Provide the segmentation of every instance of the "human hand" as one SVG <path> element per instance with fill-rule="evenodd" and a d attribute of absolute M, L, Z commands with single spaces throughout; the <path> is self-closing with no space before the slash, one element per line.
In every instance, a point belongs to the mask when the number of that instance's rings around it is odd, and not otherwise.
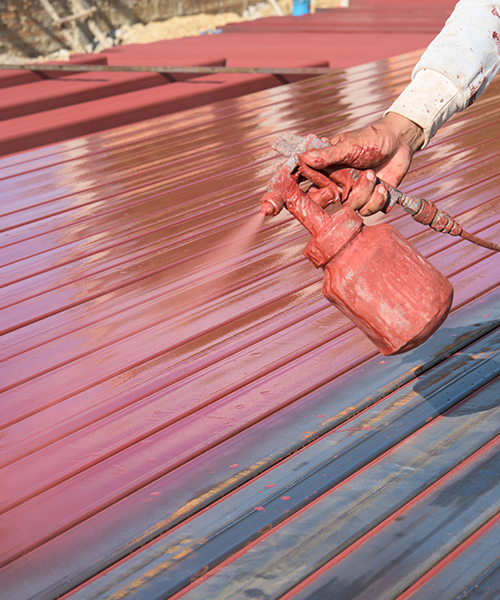
<path fill-rule="evenodd" d="M 340 199 L 363 216 L 367 216 L 384 209 L 388 201 L 388 192 L 377 178 L 397 187 L 407 173 L 414 154 L 421 146 L 424 140 L 424 133 L 419 126 L 399 114 L 390 112 L 378 122 L 359 130 L 342 133 L 331 140 L 332 146 L 304 153 L 301 158 L 308 165 L 314 169 L 327 171 L 329 179 L 335 183 Z M 331 189 L 312 189 L 308 192 L 312 199 L 324 205 L 326 201 L 335 199 Z M 359 176 L 353 177 L 349 169 L 353 167 L 362 171 Z"/>

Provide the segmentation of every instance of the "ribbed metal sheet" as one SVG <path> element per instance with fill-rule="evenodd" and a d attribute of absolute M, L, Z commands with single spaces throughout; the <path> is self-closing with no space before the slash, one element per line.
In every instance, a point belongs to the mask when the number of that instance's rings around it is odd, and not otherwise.
<path fill-rule="evenodd" d="M 76 598 L 96 598 L 105 592 L 117 597 L 165 598 L 187 584 L 193 576 L 227 558 L 259 536 L 264 539 L 186 594 L 187 598 L 228 598 L 257 596 L 277 598 L 318 569 L 333 556 L 340 553 L 392 515 L 398 517 L 397 511 L 425 492 L 436 482 L 493 439 L 498 433 L 495 411 L 495 382 L 483 396 L 458 405 L 455 410 L 437 418 L 439 414 L 470 395 L 479 380 L 490 381 L 495 375 L 491 369 L 491 359 L 498 350 L 498 336 L 495 332 L 471 346 L 471 351 L 450 359 L 362 414 L 318 441 L 226 499 L 217 506 L 197 517 L 81 591 Z M 322 392 L 323 403 L 345 393 L 347 387 L 340 381 Z M 410 435 L 434 419 L 433 424 L 424 427 L 417 444 Z M 379 362 L 372 361 L 363 367 L 374 376 Z M 393 597 L 384 585 L 380 598 Z M 351 401 L 358 390 L 351 384 Z M 340 597 L 358 597 L 351 591 Z M 364 563 L 360 560 L 355 567 L 359 572 Z M 416 536 L 410 532 L 408 544 Z M 336 488 L 321 498 L 321 493 Z M 391 561 L 380 567 L 386 570 Z"/>
<path fill-rule="evenodd" d="M 449 0 L 438 0 L 430 12 L 426 5 L 402 10 L 389 3 L 375 7 L 363 4 L 352 9 L 337 9 L 301 17 L 285 17 L 257 20 L 234 28 L 226 27 L 221 35 L 209 35 L 112 48 L 97 55 L 77 55 L 72 60 L 77 63 L 103 63 L 112 66 L 204 66 L 296 68 L 313 67 L 347 68 L 426 47 L 440 28 L 451 9 Z M 180 74 L 166 76 L 156 73 L 129 73 L 96 72 L 82 73 L 0 71 L 0 156 L 152 118 L 282 85 L 306 77 L 302 75 L 287 76 L 263 74 L 222 74 L 201 76 Z"/>
<path fill-rule="evenodd" d="M 424 346 L 401 357 L 381 357 L 371 344 L 320 296 L 321 276 L 301 255 L 309 235 L 285 214 L 267 222 L 241 251 L 241 260 L 225 262 L 224 251 L 256 212 L 265 183 L 283 161 L 271 152 L 270 143 L 282 130 L 327 135 L 373 121 L 406 85 L 418 52 L 60 144 L 0 160 L 2 255 L 1 281 L 2 381 L 0 589 L 1 600 L 53 599 L 67 592 L 74 598 L 165 598 L 177 593 L 187 598 L 316 597 L 343 576 L 343 597 L 396 598 L 408 589 L 417 596 L 433 585 L 446 587 L 442 564 L 472 554 L 494 530 L 499 498 L 495 487 L 498 377 L 499 257 L 489 251 L 425 229 L 397 210 L 387 217 L 455 284 L 455 309 L 444 327 Z M 427 150 L 417 156 L 403 189 L 434 199 L 471 231 L 493 239 L 499 238 L 498 152 L 500 83 L 496 81 L 478 103 L 447 125 Z M 427 561 L 413 559 L 410 550 L 426 534 L 436 550 Z M 479 562 L 494 574 L 494 551 Z M 467 496 L 468 481 L 473 481 L 474 498 Z M 478 565 L 470 578 L 482 575 Z M 423 522 L 426 529 L 406 525 Z"/>

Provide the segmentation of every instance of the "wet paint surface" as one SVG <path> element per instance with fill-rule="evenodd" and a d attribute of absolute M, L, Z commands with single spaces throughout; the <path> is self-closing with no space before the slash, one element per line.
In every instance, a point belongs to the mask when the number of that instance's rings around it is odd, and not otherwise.
<path fill-rule="evenodd" d="M 1 71 L 0 88 L 4 90 L 1 101 L 0 156 L 108 129 L 197 107 L 201 110 L 210 103 L 237 97 L 301 80 L 304 76 L 218 74 L 198 77 L 188 74 L 120 73 L 50 74 L 47 79 L 22 71 Z M 290 20 L 282 19 L 280 30 L 266 34 L 266 29 L 243 31 L 224 30 L 224 35 L 188 37 L 142 45 L 118 46 L 91 57 L 76 58 L 75 62 L 106 62 L 111 66 L 205 66 L 298 68 L 317 67 L 341 69 L 421 49 L 429 43 L 446 17 L 444 8 L 438 13 L 435 6 L 431 16 L 422 11 L 413 16 L 413 27 L 406 35 L 400 32 L 407 15 L 404 10 L 396 20 L 390 19 L 373 31 L 372 22 L 380 17 L 380 9 L 364 10 L 364 18 L 359 19 L 359 11 L 349 11 L 347 28 L 336 26 L 336 18 L 325 24 L 325 14 L 311 15 L 305 27 L 297 29 L 297 20 L 293 22 L 294 35 L 290 35 Z"/>
<path fill-rule="evenodd" d="M 267 149 L 279 131 L 288 129 L 332 135 L 376 114 L 404 86 L 416 55 L 348 71 L 347 80 L 334 75 L 183 113 L 183 119 L 171 117 L 0 160 L 2 249 L 1 340 L 2 424 L 0 442 L 0 527 L 0 576 L 4 598 L 56 597 L 100 570 L 177 525 L 293 453 L 287 427 L 297 421 L 292 440 L 305 445 L 323 434 L 333 421 L 348 439 L 373 432 L 378 422 L 361 429 L 345 423 L 359 408 L 339 393 L 318 406 L 311 399 L 313 393 L 351 373 L 358 386 L 367 359 L 376 361 L 362 385 L 368 395 L 377 373 L 388 373 L 389 384 L 394 363 L 382 361 L 370 343 L 321 296 L 321 275 L 301 257 L 309 235 L 283 214 L 274 222 L 257 223 L 260 196 L 279 163 Z M 497 83 L 480 102 L 446 128 L 426 153 L 418 156 L 405 188 L 430 197 L 474 231 L 494 239 L 499 236 L 498 216 L 497 141 L 500 125 L 493 116 L 499 107 Z M 455 288 L 455 314 L 498 285 L 498 259 L 488 251 L 427 231 L 400 212 L 385 217 L 451 280 Z M 268 514 L 264 494 L 274 494 L 285 512 L 297 499 L 270 474 L 248 499 L 255 514 Z M 486 329 L 497 312 L 483 309 L 478 319 Z M 361 103 L 359 89 L 371 88 L 370 103 Z M 401 370 L 408 374 L 414 366 L 409 360 Z M 241 244 L 228 252 L 231 238 Z M 228 263 L 227 253 L 242 258 Z M 456 331 L 454 341 L 468 333 Z"/>

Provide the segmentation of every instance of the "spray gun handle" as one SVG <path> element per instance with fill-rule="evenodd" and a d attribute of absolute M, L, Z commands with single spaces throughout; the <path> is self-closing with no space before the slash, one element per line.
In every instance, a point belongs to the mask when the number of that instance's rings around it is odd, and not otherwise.
<path fill-rule="evenodd" d="M 320 138 L 313 134 L 303 137 L 298 136 L 286 131 L 271 145 L 274 149 L 288 157 L 288 159 L 277 174 L 272 178 L 268 185 L 268 193 L 261 199 L 261 212 L 269 216 L 277 215 L 284 206 L 284 197 L 279 183 L 285 175 L 291 176 L 299 168 L 301 172 L 306 178 L 319 187 L 324 189 L 325 193 L 314 200 L 323 209 L 328 203 L 337 201 L 339 197 L 337 186 L 323 174 L 308 167 L 301 159 L 301 155 L 308 150 L 329 147 L 330 141 L 326 138 Z M 429 226 L 437 231 L 455 236 L 459 236 L 476 244 L 500 252 L 500 245 L 480 238 L 465 231 L 457 221 L 430 201 L 405 194 L 383 180 L 377 179 L 377 185 L 382 185 L 388 190 L 388 201 L 382 212 L 387 212 L 397 203 L 418 222 Z M 345 169 L 352 180 L 357 180 L 361 175 L 361 171 L 353 168 Z"/>
<path fill-rule="evenodd" d="M 287 175 L 292 175 L 297 169 L 299 165 L 301 155 L 310 150 L 324 148 L 330 145 L 330 141 L 326 138 L 320 138 L 314 134 L 310 134 L 305 137 L 298 136 L 289 132 L 285 132 L 273 142 L 272 148 L 278 152 L 288 157 L 286 162 L 270 181 L 267 187 L 268 192 L 261 200 L 261 212 L 270 216 L 274 216 L 278 214 L 284 206 L 284 201 L 280 193 L 282 178 Z"/>
<path fill-rule="evenodd" d="M 399 204 L 407 212 L 418 222 L 424 225 L 430 226 L 434 230 L 452 235 L 462 235 L 463 230 L 459 223 L 446 213 L 438 208 L 435 204 L 428 200 L 405 194 L 393 186 L 382 180 L 377 177 L 376 184 L 384 186 L 388 193 L 388 200 L 381 212 L 388 213 L 395 204 Z M 320 187 L 336 190 L 331 192 L 329 197 L 333 198 L 337 191 L 335 183 L 322 174 L 315 171 L 303 163 L 299 156 L 300 171 L 305 177 Z M 362 176 L 362 171 L 354 168 L 347 168 L 345 171 L 347 176 L 354 181 L 358 180 Z"/>
<path fill-rule="evenodd" d="M 380 179 L 380 183 L 388 190 L 388 203 L 384 209 L 385 213 L 397 203 L 418 222 L 428 226 L 437 231 L 455 236 L 462 235 L 463 231 L 461 226 L 458 222 L 445 212 L 441 210 L 432 202 L 426 199 L 405 194 L 398 189 L 385 182 Z"/>
<path fill-rule="evenodd" d="M 282 177 L 287 174 L 291 175 L 299 168 L 304 177 L 321 188 L 330 190 L 330 200 L 319 204 L 323 207 L 332 200 L 336 201 L 340 198 L 337 189 L 334 183 L 321 173 L 307 166 L 301 159 L 301 155 L 310 150 L 324 148 L 331 145 L 328 138 L 320 138 L 313 133 L 305 137 L 298 136 L 289 132 L 285 132 L 273 142 L 272 147 L 278 152 L 288 157 L 285 163 L 269 182 L 267 188 L 268 192 L 261 200 L 261 212 L 270 216 L 276 216 L 284 207 L 284 201 L 278 191 Z M 388 212 L 403 194 L 398 190 L 379 179 L 377 183 L 385 186 L 389 193 L 389 200 L 383 212 Z M 361 171 L 354 168 L 345 169 L 351 178 L 355 181 L 361 176 Z"/>

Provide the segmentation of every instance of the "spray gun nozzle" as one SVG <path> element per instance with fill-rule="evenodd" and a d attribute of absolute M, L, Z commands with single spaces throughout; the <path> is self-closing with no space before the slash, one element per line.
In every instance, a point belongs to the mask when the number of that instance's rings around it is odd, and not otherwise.
<path fill-rule="evenodd" d="M 273 192 L 269 192 L 263 196 L 261 200 L 261 213 L 262 213 L 268 216 L 276 216 L 282 209 L 284 205 L 283 198 L 282 200 L 281 196 Z"/>
<path fill-rule="evenodd" d="M 261 213 L 266 216 L 274 216 L 278 213 L 275 212 L 275 208 L 271 205 L 267 203 L 265 204 L 261 204 Z"/>

